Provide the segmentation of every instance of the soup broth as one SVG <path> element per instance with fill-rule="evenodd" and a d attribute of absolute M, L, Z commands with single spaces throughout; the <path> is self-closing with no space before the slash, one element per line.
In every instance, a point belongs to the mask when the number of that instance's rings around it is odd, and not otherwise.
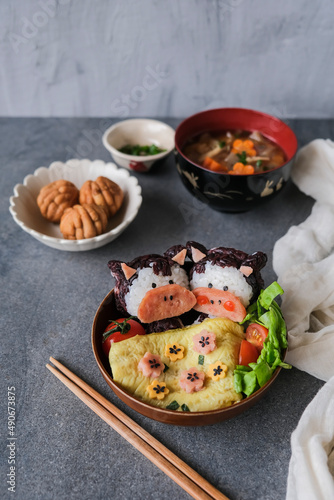
<path fill-rule="evenodd" d="M 206 132 L 199 135 L 187 142 L 183 149 L 183 153 L 193 162 L 209 170 L 232 175 L 241 175 L 259 173 L 274 169 L 284 164 L 286 160 L 285 154 L 281 148 L 257 131 L 249 132 L 247 131 L 238 130 L 234 131 L 228 131 Z"/>

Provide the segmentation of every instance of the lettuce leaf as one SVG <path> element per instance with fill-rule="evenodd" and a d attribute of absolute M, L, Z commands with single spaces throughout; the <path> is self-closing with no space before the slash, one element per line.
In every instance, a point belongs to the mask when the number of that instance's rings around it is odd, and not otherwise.
<path fill-rule="evenodd" d="M 273 282 L 270 286 L 261 291 L 257 301 L 248 307 L 246 316 L 240 324 L 258 323 L 264 326 L 268 329 L 268 337 L 265 339 L 263 347 L 256 363 L 251 363 L 247 366 L 237 365 L 234 372 L 234 389 L 238 392 L 249 396 L 269 381 L 278 366 L 288 369 L 292 366 L 283 361 L 282 356 L 282 351 L 288 347 L 286 325 L 280 307 L 274 299 L 279 295 L 284 294 L 283 290 L 277 282 Z"/>

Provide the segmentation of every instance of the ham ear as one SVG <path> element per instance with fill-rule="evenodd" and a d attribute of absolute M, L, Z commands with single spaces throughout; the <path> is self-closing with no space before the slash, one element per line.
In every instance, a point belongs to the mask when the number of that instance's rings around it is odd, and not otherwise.
<path fill-rule="evenodd" d="M 184 264 L 187 252 L 186 248 L 185 248 L 178 253 L 171 259 L 180 265 L 181 266 L 185 265 Z"/>
<path fill-rule="evenodd" d="M 255 253 L 249 255 L 241 262 L 241 266 L 245 266 L 250 267 L 256 272 L 260 271 L 266 264 L 267 262 L 267 256 L 265 253 L 261 252 L 257 251 L 259 252 L 253 252 Z"/>
<path fill-rule="evenodd" d="M 191 247 L 192 257 L 193 262 L 197 263 L 197 262 L 207 256 L 206 255 L 198 249 L 194 247 Z"/>
<path fill-rule="evenodd" d="M 188 258 L 194 262 L 195 263 L 207 256 L 208 252 L 208 251 L 205 246 L 195 241 L 188 241 L 186 244 Z"/>
<path fill-rule="evenodd" d="M 249 266 L 243 265 L 240 267 L 240 271 L 247 277 L 250 276 L 253 272 L 253 268 Z"/>
<path fill-rule="evenodd" d="M 125 263 L 117 260 L 112 260 L 108 262 L 108 266 L 110 270 L 112 275 L 115 279 L 118 284 L 125 282 L 126 279 L 127 281 L 136 273 L 136 269 L 133 268 L 129 266 Z"/>
<path fill-rule="evenodd" d="M 121 267 L 126 279 L 128 280 L 136 273 L 136 269 L 132 268 L 126 264 L 122 262 Z"/>
<path fill-rule="evenodd" d="M 183 245 L 179 244 L 171 247 L 164 252 L 163 256 L 182 266 L 184 265 L 187 251 L 185 246 Z"/>

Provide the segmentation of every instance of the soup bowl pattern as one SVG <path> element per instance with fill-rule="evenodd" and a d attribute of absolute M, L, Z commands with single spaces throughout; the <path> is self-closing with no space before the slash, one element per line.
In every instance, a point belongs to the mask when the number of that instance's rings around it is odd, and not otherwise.
<path fill-rule="evenodd" d="M 297 139 L 291 128 L 281 120 L 273 116 L 257 111 L 239 108 L 218 108 L 195 114 L 181 122 L 175 132 L 175 158 L 177 170 L 184 185 L 192 195 L 215 210 L 226 212 L 238 212 L 247 211 L 265 203 L 279 194 L 286 185 L 290 177 L 293 160 L 297 150 Z M 188 140 L 201 133 L 208 131 L 237 130 L 258 131 L 264 136 L 274 142 L 284 151 L 286 158 L 285 163 L 279 167 L 269 171 L 247 175 L 233 175 L 211 171 L 189 160 L 184 153 L 183 149 Z"/>

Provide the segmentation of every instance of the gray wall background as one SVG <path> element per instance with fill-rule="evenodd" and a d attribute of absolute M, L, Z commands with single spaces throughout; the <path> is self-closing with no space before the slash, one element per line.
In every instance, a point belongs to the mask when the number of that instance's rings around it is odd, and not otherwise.
<path fill-rule="evenodd" d="M 106 116 L 122 118 L 128 116 L 165 116 L 182 117 L 204 109 L 220 106 L 250 107 L 274 114 L 279 117 L 334 117 L 334 111 L 334 37 L 333 32 L 334 0 L 47 0 L 0 0 L 0 115 L 5 116 Z"/>

